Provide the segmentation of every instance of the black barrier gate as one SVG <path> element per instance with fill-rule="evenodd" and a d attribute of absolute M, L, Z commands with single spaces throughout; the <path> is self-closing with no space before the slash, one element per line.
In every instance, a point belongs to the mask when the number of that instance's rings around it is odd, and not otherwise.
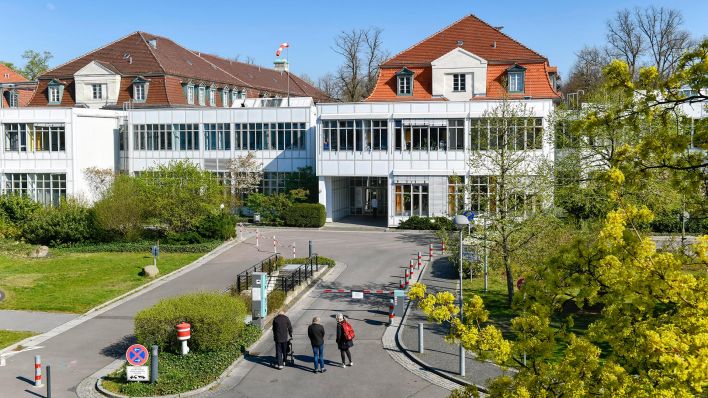
<path fill-rule="evenodd" d="M 294 289 L 313 276 L 315 272 L 319 271 L 319 266 L 318 255 L 315 254 L 309 258 L 307 263 L 299 267 L 298 269 L 291 272 L 286 275 L 278 275 L 276 278 L 275 289 L 286 293 Z"/>
<path fill-rule="evenodd" d="M 238 274 L 234 283 L 232 289 L 239 293 L 244 290 L 248 290 L 251 286 L 251 275 L 255 272 L 265 272 L 268 276 L 270 278 L 272 272 L 276 270 L 278 259 L 282 257 L 280 254 L 273 254 L 245 271 Z"/>

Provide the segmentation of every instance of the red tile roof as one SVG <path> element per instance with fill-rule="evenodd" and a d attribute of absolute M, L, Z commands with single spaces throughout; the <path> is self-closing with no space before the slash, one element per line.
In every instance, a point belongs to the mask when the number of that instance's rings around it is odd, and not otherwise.
<path fill-rule="evenodd" d="M 4 64 L 0 63 L 0 83 L 12 83 L 25 82 L 29 80 L 13 70 Z"/>
<path fill-rule="evenodd" d="M 457 47 L 458 41 L 462 41 L 462 48 L 490 62 L 498 61 L 503 62 L 529 61 L 546 62 L 546 58 L 538 53 L 532 50 L 473 15 L 468 15 L 429 37 L 398 54 L 382 64 L 382 67 L 407 66 L 417 64 L 426 65 Z"/>

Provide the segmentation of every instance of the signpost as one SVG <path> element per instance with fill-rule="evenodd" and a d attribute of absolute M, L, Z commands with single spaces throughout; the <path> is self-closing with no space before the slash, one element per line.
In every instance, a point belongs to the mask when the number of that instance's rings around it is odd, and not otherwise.
<path fill-rule="evenodd" d="M 135 344 L 129 347 L 126 352 L 126 360 L 131 366 L 126 366 L 126 377 L 127 381 L 149 381 L 149 374 L 148 367 L 145 365 L 149 358 L 149 352 L 143 345 Z"/>

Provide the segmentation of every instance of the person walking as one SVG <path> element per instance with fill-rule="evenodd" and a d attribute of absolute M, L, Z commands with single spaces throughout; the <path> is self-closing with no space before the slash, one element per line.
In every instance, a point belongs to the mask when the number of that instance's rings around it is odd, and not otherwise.
<path fill-rule="evenodd" d="M 378 201 L 375 195 L 371 200 L 371 205 L 374 217 L 378 217 Z"/>
<path fill-rule="evenodd" d="M 288 342 L 292 337 L 292 326 L 289 319 L 282 310 L 273 320 L 272 330 L 276 348 L 276 368 L 283 370 L 284 358 L 287 354 L 287 348 Z"/>
<path fill-rule="evenodd" d="M 308 336 L 311 342 L 314 360 L 314 373 L 322 373 L 326 372 L 324 365 L 324 340 L 325 332 L 324 328 L 320 323 L 320 318 L 316 316 L 313 318 L 312 323 L 308 328 Z"/>
<path fill-rule="evenodd" d="M 347 366 L 353 366 L 353 364 L 350 349 L 353 345 L 354 333 L 353 329 L 349 323 L 345 319 L 343 314 L 339 313 L 336 315 L 337 325 L 336 341 L 340 351 L 342 363 L 341 365 L 344 369 Z M 348 365 L 345 361 L 345 355 L 348 360 Z"/>

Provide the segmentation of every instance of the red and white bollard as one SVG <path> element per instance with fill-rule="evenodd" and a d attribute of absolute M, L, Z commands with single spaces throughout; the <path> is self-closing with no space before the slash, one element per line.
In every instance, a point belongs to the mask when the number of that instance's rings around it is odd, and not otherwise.
<path fill-rule="evenodd" d="M 189 352 L 189 348 L 187 344 L 187 340 L 189 340 L 191 336 L 191 324 L 183 322 L 176 326 L 178 340 L 182 341 L 181 342 L 181 355 L 185 355 Z"/>
<path fill-rule="evenodd" d="M 275 235 L 273 237 L 273 250 L 276 255 L 277 253 L 277 243 Z"/>
<path fill-rule="evenodd" d="M 429 258 L 431 262 L 433 258 L 433 245 L 432 242 L 429 246 Z"/>
<path fill-rule="evenodd" d="M 292 247 L 292 257 L 295 258 L 296 258 L 296 245 L 294 241 L 293 240 Z"/>
<path fill-rule="evenodd" d="M 422 265 L 422 254 L 419 250 L 417 257 L 417 266 L 419 269 Z"/>
<path fill-rule="evenodd" d="M 399 280 L 399 287 L 400 289 L 404 289 L 405 288 L 404 281 L 401 277 Z"/>
<path fill-rule="evenodd" d="M 395 316 L 394 309 L 394 300 L 392 299 L 390 300 L 389 309 L 389 321 L 392 322 Z"/>
<path fill-rule="evenodd" d="M 443 239 L 441 242 L 441 251 L 444 255 L 445 249 L 445 242 Z"/>
<path fill-rule="evenodd" d="M 256 248 L 259 248 L 259 242 L 260 234 L 257 228 L 256 231 Z"/>
<path fill-rule="evenodd" d="M 416 265 L 414 264 L 416 264 L 414 259 L 411 259 L 409 262 L 409 267 L 412 271 L 413 270 L 415 266 L 416 268 Z"/>
<path fill-rule="evenodd" d="M 409 279 L 410 275 L 408 270 L 406 270 L 405 273 L 405 287 L 407 288 L 409 285 Z"/>
<path fill-rule="evenodd" d="M 41 361 L 41 356 L 36 354 L 34 364 L 35 370 L 34 387 L 42 387 L 42 382 Z"/>

